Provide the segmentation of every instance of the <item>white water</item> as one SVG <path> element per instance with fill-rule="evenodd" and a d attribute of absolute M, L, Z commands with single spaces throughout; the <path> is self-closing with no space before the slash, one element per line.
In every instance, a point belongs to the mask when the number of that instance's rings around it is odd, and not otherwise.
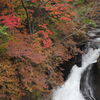
<path fill-rule="evenodd" d="M 97 62 L 97 58 L 99 57 L 100 53 L 100 48 L 98 49 L 93 50 L 91 47 L 88 51 L 88 53 L 83 55 L 82 61 L 82 65 L 83 66 L 79 67 L 75 65 L 73 67 L 71 71 L 71 75 L 70 73 L 68 80 L 66 80 L 66 82 L 60 87 L 59 87 L 54 91 L 52 100 L 85 100 L 80 90 L 80 83 L 81 75 L 88 66 L 96 62 Z M 91 97 L 94 98 L 93 96 L 92 89 L 91 92 Z M 92 99 L 90 100 L 94 100 L 96 99 Z"/>

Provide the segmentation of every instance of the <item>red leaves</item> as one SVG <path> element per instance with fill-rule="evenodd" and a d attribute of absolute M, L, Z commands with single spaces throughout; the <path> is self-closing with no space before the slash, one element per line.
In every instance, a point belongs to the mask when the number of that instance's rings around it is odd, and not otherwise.
<path fill-rule="evenodd" d="M 30 2 L 35 3 L 39 0 L 33 0 Z"/>
<path fill-rule="evenodd" d="M 72 6 L 68 3 L 72 1 L 73 0 L 26 0 L 29 2 L 25 2 L 29 16 L 29 21 L 33 28 L 34 32 L 37 32 L 37 34 L 33 34 L 29 35 L 30 34 L 23 34 L 27 32 L 28 32 L 27 27 L 28 26 L 25 11 L 20 3 L 20 0 L 2 0 L 1 4 L 5 3 L 6 4 L 2 7 L 8 7 L 3 9 L 6 9 L 0 11 L 6 16 L 2 16 L 2 13 L 1 15 L 0 22 L 4 25 L 11 29 L 14 28 L 19 27 L 20 28 L 17 29 L 13 32 L 16 34 L 11 34 L 11 38 L 7 44 L 7 56 L 9 56 L 9 58 L 14 58 L 16 65 L 12 65 L 10 70 L 9 71 L 10 67 L 6 68 L 8 73 L 11 73 L 13 67 L 14 69 L 14 74 L 8 75 L 16 76 L 16 77 L 20 74 L 23 86 L 21 85 L 23 90 L 26 90 L 32 92 L 34 89 L 34 87 L 37 87 L 41 89 L 48 88 L 47 84 L 52 87 L 59 83 L 61 83 L 62 79 L 62 75 L 60 70 L 58 71 L 56 66 L 58 66 L 62 61 L 70 59 L 72 57 L 70 53 L 74 51 L 74 52 L 78 51 L 76 48 L 72 51 L 73 47 L 75 47 L 73 42 L 74 41 L 68 41 L 64 40 L 62 44 L 60 44 L 61 40 L 63 40 L 64 35 L 65 37 L 72 33 L 72 25 L 69 23 L 67 23 L 70 27 L 66 26 L 66 21 L 71 21 L 74 15 L 75 15 L 72 11 Z M 70 50 L 64 45 L 63 44 L 72 45 L 71 47 L 72 49 Z M 20 19 L 21 17 L 22 19 L 21 21 L 23 25 L 24 26 L 20 27 L 19 26 L 20 24 Z M 15 80 L 15 83 L 19 85 L 20 82 L 14 79 Z M 17 76 L 15 70 L 17 69 L 19 74 Z M 11 86 L 11 83 L 8 89 L 12 90 Z M 8 80 L 4 77 L 1 77 L 1 79 Z M 19 18 L 13 15 L 17 15 L 17 13 L 20 18 Z M 19 90 L 16 96 L 20 95 Z M 22 34 L 17 30 L 20 29 L 22 33 L 23 32 Z M 9 76 L 8 81 L 12 78 L 10 77 Z M 13 88 L 14 89 L 18 88 L 14 83 L 16 88 Z M 52 40 L 56 41 L 54 44 Z M 12 92 L 14 91 L 10 91 L 11 93 L 16 94 Z M 12 15 L 7 15 L 7 14 L 11 14 Z M 38 24 L 43 23 L 40 25 Z M 8 92 L 9 93 L 9 90 L 7 90 Z M 54 34 L 53 36 L 51 35 Z M 18 62 L 17 60 L 18 57 Z M 20 64 L 17 63 L 19 62 Z"/>
<path fill-rule="evenodd" d="M 42 34 L 44 38 L 48 38 L 49 37 L 47 32 L 41 30 L 36 33 Z"/>
<path fill-rule="evenodd" d="M 47 28 L 47 24 L 41 24 L 43 25 L 38 25 L 42 28 L 44 29 L 37 32 L 38 33 L 43 35 L 43 38 L 45 38 L 43 41 L 43 47 L 46 48 L 50 48 L 52 45 L 52 41 L 49 37 L 49 35 L 52 35 L 54 33 L 52 31 Z"/>
<path fill-rule="evenodd" d="M 47 29 L 46 31 L 51 35 L 54 33 L 52 31 Z"/>
<path fill-rule="evenodd" d="M 20 18 L 16 17 L 17 16 L 7 15 L 3 15 L 5 16 L 1 16 L 0 20 L 2 21 L 0 22 L 9 28 L 11 28 L 11 29 L 19 26 L 20 24 Z"/>
<path fill-rule="evenodd" d="M 34 35 L 19 34 L 15 34 L 14 36 L 13 34 L 14 40 L 10 40 L 8 44 L 7 50 L 7 54 L 11 57 L 17 57 L 22 59 L 25 60 L 24 57 L 31 60 L 33 62 L 37 63 L 37 64 L 42 62 L 45 61 L 46 57 L 46 55 L 43 55 L 40 51 L 42 50 L 40 49 L 41 47 L 40 43 L 37 43 L 40 41 L 36 38 L 32 36 Z"/>
<path fill-rule="evenodd" d="M 52 31 L 48 29 L 47 24 L 41 24 L 43 25 L 38 25 L 44 30 L 39 30 L 37 33 L 41 34 L 45 37 L 43 38 L 48 38 L 49 33 L 51 35 L 54 33 Z"/>
<path fill-rule="evenodd" d="M 52 42 L 50 38 L 49 38 L 45 40 L 43 40 L 43 47 L 46 48 L 50 48 L 52 46 Z"/>
<path fill-rule="evenodd" d="M 47 32 L 43 32 L 43 34 L 44 38 L 48 38 L 49 37 Z"/>
<path fill-rule="evenodd" d="M 47 24 L 41 24 L 43 25 L 38 25 L 43 28 L 47 28 Z"/>

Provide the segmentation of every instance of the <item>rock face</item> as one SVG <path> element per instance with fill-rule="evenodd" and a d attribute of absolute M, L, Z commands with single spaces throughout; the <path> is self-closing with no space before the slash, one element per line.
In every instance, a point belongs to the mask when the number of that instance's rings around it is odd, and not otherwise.
<path fill-rule="evenodd" d="M 97 64 L 100 71 L 100 58 L 99 56 Z"/>
<path fill-rule="evenodd" d="M 94 64 L 92 72 L 93 74 L 93 82 L 94 86 L 93 84 L 94 88 L 94 95 L 96 100 L 100 100 L 100 68 L 99 70 L 100 65 L 99 67 L 97 63 L 95 64 Z"/>
<path fill-rule="evenodd" d="M 88 71 L 90 70 L 88 68 L 90 67 L 88 67 L 82 75 L 80 88 L 82 92 L 82 93 L 84 96 L 86 100 L 100 100 L 100 71 L 98 66 L 96 62 L 95 65 L 94 63 L 89 73 Z M 93 90 L 93 92 L 95 99 L 91 96 L 91 90 L 91 89 L 87 87 L 87 85 L 91 86 Z M 86 80 L 87 78 L 87 74 L 88 76 L 88 80 Z M 88 85 L 87 82 L 86 81 L 88 81 Z M 90 96 L 88 96 L 89 94 Z"/>
<path fill-rule="evenodd" d="M 77 55 L 73 58 L 68 61 L 66 61 L 62 64 L 59 66 L 65 70 L 62 71 L 64 75 L 64 80 L 66 80 L 67 79 L 70 72 L 73 66 L 76 65 L 79 67 L 81 66 L 82 54 L 79 54 Z"/>
<path fill-rule="evenodd" d="M 100 58 L 99 56 L 98 60 L 99 61 L 91 66 L 91 64 L 85 71 L 82 75 L 80 88 L 82 92 L 82 93 L 84 96 L 86 100 L 100 100 Z M 90 47 L 95 48 L 93 49 L 97 49 L 100 48 L 100 27 L 96 27 L 98 28 L 92 29 L 87 33 L 90 38 Z M 93 93 L 91 93 L 91 89 L 92 88 L 93 89 Z M 92 95 L 90 94 L 94 94 L 94 98 Z M 87 87 L 90 86 L 91 88 L 89 88 Z M 91 68 L 91 69 L 88 68 L 92 67 Z M 98 26 L 100 25 L 99 23 Z"/>

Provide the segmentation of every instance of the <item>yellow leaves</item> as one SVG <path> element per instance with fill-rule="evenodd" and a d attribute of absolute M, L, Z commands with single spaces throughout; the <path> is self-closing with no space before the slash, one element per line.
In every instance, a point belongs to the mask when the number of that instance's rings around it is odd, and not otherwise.
<path fill-rule="evenodd" d="M 18 98 L 20 96 L 20 92 L 21 92 L 19 87 L 18 80 L 16 76 L 16 74 L 15 67 L 11 65 L 11 63 L 7 60 L 3 61 L 0 61 L 0 87 L 1 85 L 0 94 L 1 98 L 2 96 L 7 97 L 7 94 L 6 93 L 10 94 L 9 95 L 12 99 L 13 100 L 17 100 L 14 98 Z"/>

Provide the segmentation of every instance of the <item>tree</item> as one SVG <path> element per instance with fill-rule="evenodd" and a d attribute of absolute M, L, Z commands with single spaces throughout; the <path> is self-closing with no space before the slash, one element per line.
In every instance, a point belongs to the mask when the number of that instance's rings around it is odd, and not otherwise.
<path fill-rule="evenodd" d="M 76 14 L 72 11 L 73 7 L 71 6 L 72 0 L 1 0 L 0 5 L 2 5 L 0 13 L 0 19 L 1 27 L 5 27 L 7 28 L 3 31 L 8 33 L 7 37 L 11 36 L 10 37 L 7 42 L 7 45 L 5 46 L 6 52 L 6 59 L 8 63 L 4 62 L 2 66 L 0 67 L 1 71 L 5 71 L 1 74 L 0 75 L 1 79 L 1 83 L 0 84 L 2 88 L 2 90 L 0 94 L 1 98 L 16 100 L 20 99 L 22 96 L 28 93 L 35 94 L 35 89 L 40 94 L 44 95 L 49 92 L 55 86 L 62 83 L 63 81 L 63 76 L 61 71 L 62 69 L 58 66 L 64 61 L 66 61 L 70 59 L 76 54 L 81 51 L 76 47 L 77 43 L 73 40 L 73 37 L 69 38 L 65 38 L 72 34 L 73 30 L 72 31 L 73 25 L 71 22 L 73 19 L 75 15 Z"/>

